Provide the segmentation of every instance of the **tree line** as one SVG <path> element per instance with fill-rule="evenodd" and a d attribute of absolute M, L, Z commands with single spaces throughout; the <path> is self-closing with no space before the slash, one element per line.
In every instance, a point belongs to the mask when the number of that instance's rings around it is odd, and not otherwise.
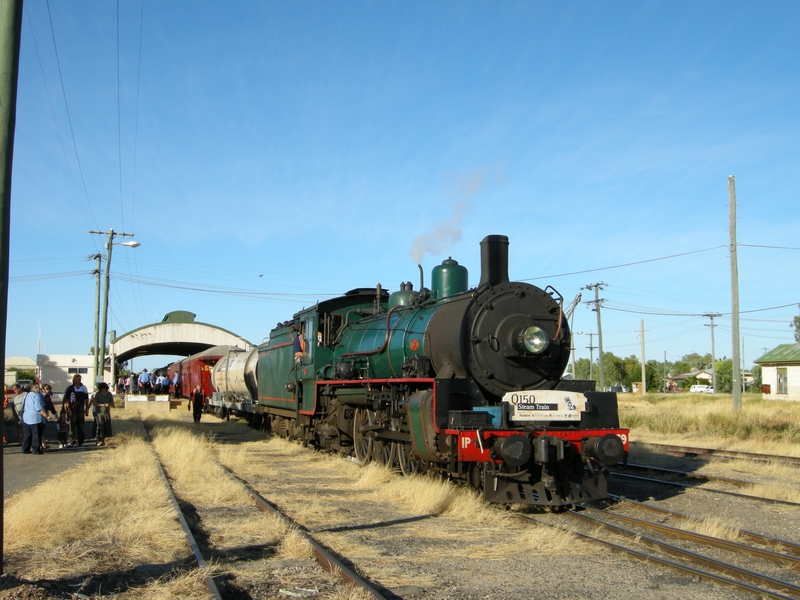
<path fill-rule="evenodd" d="M 646 360 L 646 391 L 651 392 L 666 391 L 666 378 L 691 373 L 693 369 L 711 371 L 712 359 L 710 354 L 701 355 L 697 353 L 691 353 L 674 362 L 661 362 L 654 360 Z M 610 352 L 603 352 L 604 379 L 607 386 L 626 386 L 633 389 L 633 382 L 641 382 L 641 361 L 634 355 L 622 359 Z M 716 361 L 717 392 L 729 394 L 732 390 L 733 372 L 731 359 L 723 358 Z M 575 361 L 575 379 L 598 379 L 599 363 L 597 359 L 592 366 L 588 358 L 583 358 Z M 757 365 L 753 368 L 754 385 L 760 388 L 761 380 L 761 367 Z M 684 390 L 698 382 L 696 377 L 691 376 L 683 381 Z"/>

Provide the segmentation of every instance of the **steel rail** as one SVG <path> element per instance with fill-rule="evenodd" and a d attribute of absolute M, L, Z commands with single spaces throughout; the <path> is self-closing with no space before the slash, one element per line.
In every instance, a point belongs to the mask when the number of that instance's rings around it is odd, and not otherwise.
<path fill-rule="evenodd" d="M 564 526 L 547 523 L 523 514 L 518 517 L 561 530 L 586 540 L 598 543 L 614 550 L 620 552 L 647 563 L 656 563 L 669 568 L 680 571 L 689 575 L 752 592 L 763 597 L 776 598 L 782 600 L 796 600 L 796 598 L 789 596 L 713 572 L 700 569 L 654 555 L 642 552 L 590 535 L 578 532 Z M 640 541 L 650 539 L 643 536 L 635 535 Z M 596 524 L 609 528 L 613 528 L 596 520 Z M 595 522 L 595 519 L 587 518 L 588 521 Z M 575 513 L 568 511 L 570 515 Z"/>
<path fill-rule="evenodd" d="M 778 504 L 792 506 L 800 506 L 800 503 L 790 501 L 743 494 L 715 488 L 701 487 L 684 483 L 644 477 L 612 471 L 611 476 L 643 481 L 666 485 L 688 489 L 697 489 L 697 490 L 720 494 L 772 504 Z"/>
<path fill-rule="evenodd" d="M 768 546 L 778 547 L 785 553 L 800 557 L 800 544 L 777 538 L 774 538 L 739 528 L 738 533 L 740 537 Z M 681 519 L 692 521 L 698 523 L 705 523 L 703 519 L 695 517 L 650 504 L 645 503 L 612 494 L 608 494 L 609 498 L 620 504 L 625 503 L 636 507 Z"/>
<path fill-rule="evenodd" d="M 605 522 L 601 519 L 590 517 L 574 510 L 565 513 L 572 517 L 629 537 L 673 556 L 686 559 L 703 565 L 707 568 L 714 569 L 739 581 L 761 586 L 766 585 L 771 586 L 781 593 L 792 592 L 800 596 L 800 586 L 781 580 L 710 557 L 690 551 L 618 526 Z"/>
<path fill-rule="evenodd" d="M 800 466 L 800 457 L 781 455 L 773 455 L 751 452 L 708 448 L 704 448 L 676 445 L 672 445 L 643 442 L 631 442 L 632 445 L 643 448 L 652 448 L 668 454 L 680 456 L 709 456 L 717 458 L 724 458 L 755 461 L 756 462 L 777 462 Z"/>
<path fill-rule="evenodd" d="M 168 494 L 187 539 L 187 541 L 193 553 L 198 566 L 202 570 L 207 570 L 207 565 L 182 511 L 173 492 L 170 484 L 162 465 L 159 457 L 152 444 L 152 441 L 146 427 L 142 421 L 144 436 L 147 441 L 156 460 L 157 467 Z M 215 600 L 222 600 L 219 590 L 213 577 L 207 574 L 204 579 L 210 593 Z"/>
<path fill-rule="evenodd" d="M 718 481 L 742 487 L 749 485 L 754 485 L 753 482 L 737 479 L 699 473 L 695 473 L 665 468 L 631 463 L 627 463 L 623 469 L 629 469 L 643 471 L 651 471 L 657 473 L 673 475 L 679 475 L 691 479 L 696 479 L 700 481 Z"/>
<path fill-rule="evenodd" d="M 761 548 L 750 546 L 736 542 L 668 526 L 660 523 L 655 523 L 629 516 L 601 510 L 582 505 L 583 511 L 593 514 L 600 515 L 645 528 L 653 529 L 663 534 L 695 543 L 707 545 L 728 551 L 748 554 L 787 566 L 792 569 L 800 569 L 800 557 L 784 554 Z"/>
<path fill-rule="evenodd" d="M 283 512 L 276 506 L 265 499 L 246 482 L 221 463 L 217 462 L 222 471 L 243 488 L 254 501 L 258 509 L 263 512 L 269 512 L 297 531 L 313 547 L 316 560 L 323 569 L 331 573 L 338 574 L 344 579 L 360 587 L 374 598 L 382 600 L 396 597 L 392 595 L 387 595 L 370 583 L 351 568 L 346 565 L 327 548 L 311 536 L 305 528 Z"/>

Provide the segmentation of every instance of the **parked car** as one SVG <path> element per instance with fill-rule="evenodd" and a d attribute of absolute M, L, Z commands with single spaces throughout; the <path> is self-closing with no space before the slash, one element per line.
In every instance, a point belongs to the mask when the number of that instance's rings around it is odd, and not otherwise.
<path fill-rule="evenodd" d="M 690 389 L 690 393 L 705 393 L 714 394 L 715 392 L 713 387 L 709 385 L 692 385 Z"/>

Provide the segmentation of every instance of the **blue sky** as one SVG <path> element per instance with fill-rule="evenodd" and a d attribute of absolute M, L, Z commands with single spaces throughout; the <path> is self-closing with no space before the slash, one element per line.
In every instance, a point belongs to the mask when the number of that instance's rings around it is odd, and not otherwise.
<path fill-rule="evenodd" d="M 164 2 L 119 0 L 119 39 L 116 4 L 107 1 L 27 0 L 23 23 L 12 196 L 11 272 L 6 355 L 35 357 L 39 330 L 43 353 L 87 353 L 93 342 L 95 284 L 87 256 L 102 250 L 102 240 L 89 229 L 134 232 L 140 248 L 114 248 L 110 329 L 125 332 L 181 309 L 257 343 L 300 308 L 350 289 L 420 280 L 413 254 L 420 250 L 427 282 L 432 268 L 450 255 L 469 268 L 473 285 L 480 278 L 479 241 L 490 233 L 510 236 L 510 277 L 556 288 L 568 302 L 586 285 L 604 281 L 603 348 L 619 356 L 640 355 L 639 322 L 644 318 L 647 358 L 673 361 L 690 352 L 711 352 L 708 320 L 695 315 L 717 311 L 716 355 L 732 355 L 727 175 L 736 176 L 741 311 L 769 310 L 741 315 L 747 366 L 767 348 L 794 341 L 789 325 L 800 301 L 796 264 L 800 245 L 800 4 L 793 2 L 436 2 Z M 597 332 L 596 315 L 583 303 L 575 311 L 574 330 Z M 588 357 L 588 335 L 576 336 L 577 357 Z M 161 358 L 137 359 L 136 369 L 164 364 Z M 619 268 L 607 267 L 677 255 L 683 256 Z"/>

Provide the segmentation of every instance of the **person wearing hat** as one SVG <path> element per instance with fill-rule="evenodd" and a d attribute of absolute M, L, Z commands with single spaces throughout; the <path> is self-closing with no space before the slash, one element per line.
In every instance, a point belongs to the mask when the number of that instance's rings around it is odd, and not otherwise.
<path fill-rule="evenodd" d="M 67 417 L 70 424 L 70 440 L 67 446 L 82 446 L 84 442 L 84 429 L 86 406 L 89 396 L 88 389 L 81 382 L 81 375 L 75 374 L 73 378 L 73 384 L 66 389 L 64 394 L 62 407 L 66 409 Z"/>
<path fill-rule="evenodd" d="M 88 404 L 86 408 L 86 415 L 88 416 L 89 407 L 95 406 L 97 410 L 95 417 L 96 425 L 96 446 L 105 446 L 105 438 L 111 434 L 111 428 L 110 409 L 115 406 L 113 396 L 109 390 L 108 384 L 101 381 L 98 385 L 98 390 Z"/>

